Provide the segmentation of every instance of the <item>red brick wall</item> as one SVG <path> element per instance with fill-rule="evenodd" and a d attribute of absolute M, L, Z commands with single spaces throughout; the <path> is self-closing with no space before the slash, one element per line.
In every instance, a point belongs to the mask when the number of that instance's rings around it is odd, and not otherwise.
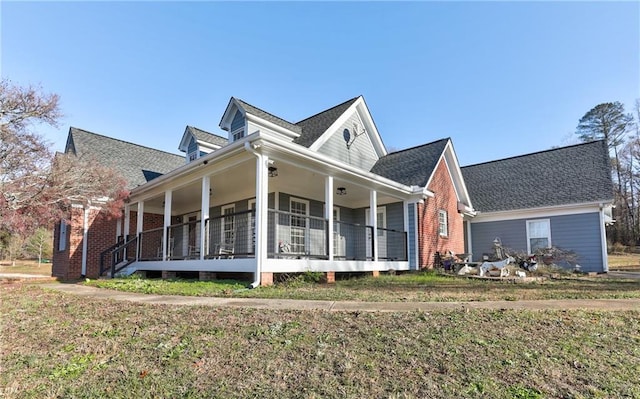
<path fill-rule="evenodd" d="M 84 208 L 72 208 L 69 217 L 69 224 L 67 228 L 67 247 L 65 251 L 58 251 L 59 239 L 59 223 L 55 226 L 54 243 L 54 252 L 52 270 L 52 275 L 64 280 L 78 279 L 82 277 L 83 226 Z M 115 244 L 117 239 L 116 235 L 118 219 L 109 217 L 98 209 L 90 209 L 88 219 L 87 246 L 87 262 L 86 277 L 95 278 L 99 277 L 100 261 L 100 254 L 105 250 Z M 143 222 L 144 230 L 163 227 L 163 215 L 145 213 Z M 136 235 L 136 212 L 131 212 L 130 235 Z"/>
<path fill-rule="evenodd" d="M 442 253 L 448 250 L 457 253 L 464 253 L 464 235 L 463 220 L 457 209 L 457 199 L 454 187 L 445 162 L 443 158 L 436 168 L 434 177 L 427 188 L 436 195 L 432 198 L 427 198 L 424 203 L 418 205 L 419 262 L 420 268 L 433 268 L 435 251 Z M 438 210 L 447 210 L 448 220 L 448 237 L 439 236 L 438 227 Z"/>

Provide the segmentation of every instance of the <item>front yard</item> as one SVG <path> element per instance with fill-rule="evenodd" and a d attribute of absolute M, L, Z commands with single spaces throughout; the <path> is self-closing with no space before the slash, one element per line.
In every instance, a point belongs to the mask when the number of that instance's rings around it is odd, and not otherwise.
<path fill-rule="evenodd" d="M 621 397 L 640 398 L 640 386 L 636 383 L 640 370 L 640 312 L 474 310 L 438 312 L 385 313 L 266 310 L 137 304 L 75 297 L 23 284 L 0 284 L 1 349 L 0 396 L 10 398 L 178 398 L 455 398 L 525 398 L 562 397 L 566 398 Z M 383 294 L 390 297 L 396 288 L 402 296 L 408 292 L 401 284 Z M 371 285 L 366 291 L 375 292 L 380 286 Z M 550 291 L 562 292 L 560 287 L 551 286 Z M 475 292 L 475 282 L 466 288 Z"/>
<path fill-rule="evenodd" d="M 444 275 L 433 272 L 421 272 L 394 276 L 364 277 L 338 281 L 334 284 L 322 284 L 312 281 L 316 275 L 310 274 L 298 276 L 288 282 L 251 290 L 245 289 L 246 283 L 234 281 L 209 281 L 144 279 L 133 276 L 128 278 L 107 280 L 92 280 L 85 283 L 92 286 L 123 291 L 157 294 L 232 297 L 279 298 L 319 300 L 380 301 L 388 302 L 407 301 L 413 302 L 450 301 L 532 300 L 547 299 L 589 299 L 640 298 L 640 280 L 612 279 L 611 278 L 568 275 L 525 283 L 514 280 L 485 280 Z"/>

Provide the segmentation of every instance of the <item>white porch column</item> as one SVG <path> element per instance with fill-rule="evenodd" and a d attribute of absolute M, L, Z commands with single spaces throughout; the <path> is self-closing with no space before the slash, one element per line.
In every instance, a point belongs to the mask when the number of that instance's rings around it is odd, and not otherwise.
<path fill-rule="evenodd" d="M 124 208 L 124 222 L 123 231 L 124 241 L 126 242 L 130 233 L 130 214 L 131 210 L 129 204 L 126 204 Z"/>
<path fill-rule="evenodd" d="M 267 257 L 268 205 L 268 157 L 263 155 L 258 155 L 256 166 L 256 196 L 255 235 L 256 239 L 255 248 L 255 257 L 257 265 L 256 274 L 256 281 L 261 280 L 262 266 Z"/>
<path fill-rule="evenodd" d="M 325 176 L 325 218 L 328 224 L 327 236 L 328 254 L 328 259 L 333 262 L 334 256 L 334 252 L 335 250 L 333 245 L 334 227 L 333 206 L 334 208 L 333 197 L 333 176 Z"/>
<path fill-rule="evenodd" d="M 137 250 L 136 260 L 139 260 L 140 256 L 140 248 L 142 248 L 142 244 L 140 240 L 142 231 L 143 231 L 144 209 L 144 201 L 140 201 L 137 205 L 137 218 L 136 231 L 136 235 L 138 238 L 138 252 Z"/>
<path fill-rule="evenodd" d="M 200 259 L 204 261 L 205 256 L 209 254 L 209 248 L 207 247 L 208 241 L 208 230 L 207 226 L 210 215 L 210 176 L 204 176 L 202 179 L 201 216 L 200 231 Z"/>
<path fill-rule="evenodd" d="M 172 190 L 167 190 L 169 191 L 165 191 L 164 205 L 164 218 L 162 240 L 163 238 L 162 253 L 162 260 L 165 261 L 168 259 L 169 250 L 168 247 L 169 240 L 168 235 L 168 229 L 171 224 L 172 195 Z"/>
<path fill-rule="evenodd" d="M 370 190 L 370 218 L 369 223 L 372 228 L 373 257 L 373 261 L 378 261 L 378 251 L 377 228 L 377 192 L 374 190 Z"/>

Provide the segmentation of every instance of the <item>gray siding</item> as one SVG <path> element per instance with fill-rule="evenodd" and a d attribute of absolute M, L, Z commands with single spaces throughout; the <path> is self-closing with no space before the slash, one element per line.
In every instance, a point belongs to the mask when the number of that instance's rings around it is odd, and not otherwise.
<path fill-rule="evenodd" d="M 605 270 L 602 255 L 600 232 L 600 218 L 597 212 L 584 214 L 557 216 L 549 217 L 551 230 L 551 242 L 554 247 L 574 251 L 578 256 L 577 262 L 582 266 L 582 270 L 586 272 L 601 272 Z M 526 220 L 546 219 L 544 216 L 535 218 L 493 222 L 471 223 L 472 247 L 473 259 L 477 261 L 482 259 L 482 254 L 491 252 L 494 238 L 499 237 L 504 247 L 513 250 L 526 252 L 527 248 L 526 235 Z"/>
<path fill-rule="evenodd" d="M 366 170 L 370 170 L 378 159 L 377 155 L 367 134 L 363 134 L 356 139 L 348 150 L 343 135 L 344 129 L 348 129 L 351 133 L 351 137 L 354 137 L 354 123 L 357 123 L 360 128 L 363 126 L 356 113 L 354 113 L 322 146 L 318 150 L 318 152 L 352 165 Z"/>
<path fill-rule="evenodd" d="M 235 114 L 231 124 L 230 130 L 231 132 L 235 131 L 235 130 L 243 127 L 245 123 L 245 119 L 240 111 L 236 111 L 236 114 Z"/>

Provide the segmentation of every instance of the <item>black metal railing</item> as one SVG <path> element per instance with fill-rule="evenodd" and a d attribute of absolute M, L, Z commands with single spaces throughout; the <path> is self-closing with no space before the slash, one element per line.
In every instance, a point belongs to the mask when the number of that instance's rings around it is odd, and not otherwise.
<path fill-rule="evenodd" d="M 373 259 L 373 244 L 372 235 L 373 229 L 371 226 L 367 226 L 340 221 L 334 221 L 333 237 L 334 253 L 334 259 L 339 260 L 369 260 Z"/>
<path fill-rule="evenodd" d="M 120 240 L 118 243 L 104 251 L 100 255 L 100 277 L 107 271 L 110 271 L 110 276 L 113 278 L 115 274 L 137 260 L 138 250 L 138 237 L 135 236 L 126 241 Z"/>
<path fill-rule="evenodd" d="M 167 258 L 171 260 L 180 259 L 200 259 L 201 247 L 201 220 L 192 220 L 186 222 L 172 225 L 167 228 L 168 245 Z M 160 258 L 162 258 L 162 246 L 159 249 Z"/>
<path fill-rule="evenodd" d="M 407 248 L 407 233 L 404 231 L 392 230 L 394 229 L 377 228 L 378 258 L 379 260 L 408 261 Z"/>
<path fill-rule="evenodd" d="M 164 227 L 144 231 L 139 234 L 138 253 L 138 261 L 162 260 L 163 236 Z"/>
<path fill-rule="evenodd" d="M 255 256 L 255 210 L 248 210 L 219 216 L 211 218 L 207 222 L 207 230 L 208 244 L 205 253 L 205 257 L 209 259 L 228 259 L 236 257 L 246 258 Z"/>
<path fill-rule="evenodd" d="M 289 212 L 279 211 L 268 209 L 268 233 L 267 240 L 268 244 L 267 251 L 269 258 L 305 258 L 328 259 L 329 234 L 328 233 L 328 221 L 323 218 L 308 216 Z"/>

